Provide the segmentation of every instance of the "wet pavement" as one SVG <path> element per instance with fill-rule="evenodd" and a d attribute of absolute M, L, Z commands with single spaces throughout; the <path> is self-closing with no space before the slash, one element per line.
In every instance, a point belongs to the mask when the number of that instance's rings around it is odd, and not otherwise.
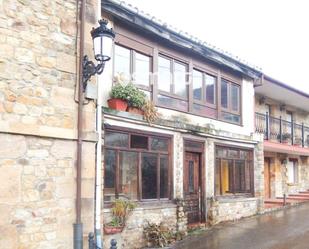
<path fill-rule="evenodd" d="M 309 204 L 303 204 L 303 205 L 259 216 L 244 219 L 240 221 L 218 225 L 198 235 L 194 235 L 191 237 L 177 243 L 174 248 L 177 249 L 309 249 Z"/>

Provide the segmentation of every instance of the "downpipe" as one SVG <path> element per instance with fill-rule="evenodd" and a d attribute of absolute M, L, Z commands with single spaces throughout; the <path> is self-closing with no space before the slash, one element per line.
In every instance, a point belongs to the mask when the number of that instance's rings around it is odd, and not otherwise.
<path fill-rule="evenodd" d="M 76 174 L 76 221 L 73 225 L 73 245 L 74 249 L 83 249 L 83 225 L 81 221 L 81 183 L 82 175 L 81 177 L 82 151 L 82 126 L 83 96 L 82 73 L 83 68 L 84 42 L 84 33 L 85 11 L 85 0 L 81 0 L 80 13 L 80 35 L 79 68 L 79 77 L 77 77 L 78 81 L 77 80 L 78 88 L 78 115 L 77 128 L 78 132 L 77 147 L 77 151 Z M 80 0 L 77 0 L 77 10 L 79 5 Z"/>
<path fill-rule="evenodd" d="M 101 233 L 101 214 L 102 206 L 101 208 L 102 192 L 102 89 L 103 79 L 102 75 L 97 75 L 97 94 L 96 117 L 96 128 L 98 136 L 98 140 L 96 144 L 96 172 L 95 207 L 95 241 L 97 249 L 103 249 L 103 239 Z M 101 19 L 101 0 L 97 0 L 97 13 L 98 19 Z"/>

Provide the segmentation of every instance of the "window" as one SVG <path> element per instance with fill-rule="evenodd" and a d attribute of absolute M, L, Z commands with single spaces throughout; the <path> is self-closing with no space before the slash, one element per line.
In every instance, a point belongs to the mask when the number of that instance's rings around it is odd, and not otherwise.
<path fill-rule="evenodd" d="M 215 180 L 215 189 L 216 195 L 227 195 L 244 194 L 248 194 L 253 192 L 252 182 L 253 176 L 253 154 L 251 150 L 247 150 L 232 148 L 217 146 L 216 149 L 216 157 Z"/>
<path fill-rule="evenodd" d="M 193 72 L 193 78 L 192 82 L 193 92 L 193 112 L 197 113 L 197 114 L 215 118 L 217 117 L 216 100 L 216 77 L 210 75 L 202 72 L 198 70 L 194 69 Z"/>
<path fill-rule="evenodd" d="M 146 90 L 150 90 L 149 86 L 150 84 L 151 60 L 150 57 L 131 49 L 126 48 L 115 44 L 114 72 L 114 75 L 121 75 L 124 79 L 127 82 L 131 81 L 139 87 Z"/>
<path fill-rule="evenodd" d="M 298 164 L 297 160 L 289 160 L 287 164 L 287 169 L 288 183 L 297 183 L 298 181 Z"/>
<path fill-rule="evenodd" d="M 222 110 L 220 115 L 223 120 L 234 123 L 238 123 L 239 124 L 241 120 L 240 111 L 240 85 L 235 84 L 224 79 L 221 79 L 221 106 Z"/>
<path fill-rule="evenodd" d="M 158 61 L 158 89 L 161 94 L 171 96 L 182 99 L 187 100 L 188 96 L 187 87 L 187 65 L 184 64 L 173 59 L 167 58 L 168 57 L 159 56 Z"/>
<path fill-rule="evenodd" d="M 169 157 L 170 139 L 166 137 L 162 137 L 153 135 L 138 134 L 126 132 L 110 131 L 106 131 L 105 138 L 105 150 L 104 185 L 104 201 L 111 201 L 117 198 L 123 198 L 133 200 L 151 200 L 168 199 L 170 191 L 169 189 L 170 169 Z"/>

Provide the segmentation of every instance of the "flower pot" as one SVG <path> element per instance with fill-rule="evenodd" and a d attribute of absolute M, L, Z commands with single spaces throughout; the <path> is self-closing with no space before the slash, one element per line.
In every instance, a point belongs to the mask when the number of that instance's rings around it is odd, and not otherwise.
<path fill-rule="evenodd" d="M 108 100 L 108 104 L 109 108 L 121 111 L 126 111 L 127 107 L 128 106 L 127 101 L 120 99 L 114 98 L 116 99 L 110 99 Z"/>
<path fill-rule="evenodd" d="M 123 229 L 123 226 L 118 226 L 118 227 L 106 225 L 104 225 L 104 233 L 107 234 L 112 234 L 121 233 Z"/>
<path fill-rule="evenodd" d="M 129 106 L 127 109 L 127 113 L 128 112 L 136 114 L 143 115 L 144 114 L 143 110 L 142 110 L 138 108 Z"/>

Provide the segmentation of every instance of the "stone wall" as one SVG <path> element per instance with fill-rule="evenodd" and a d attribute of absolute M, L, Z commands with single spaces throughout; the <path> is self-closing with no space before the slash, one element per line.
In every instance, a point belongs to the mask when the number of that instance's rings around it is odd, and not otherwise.
<path fill-rule="evenodd" d="M 211 224 L 215 224 L 224 221 L 236 220 L 245 217 L 251 216 L 257 214 L 258 210 L 259 202 L 258 198 L 237 198 L 233 199 L 223 199 L 218 201 L 214 201 L 212 204 L 212 208 L 210 210 L 210 220 Z"/>
<path fill-rule="evenodd" d="M 19 248 L 36 249 L 45 248 L 56 249 L 54 248 L 63 249 L 72 248 L 73 239 L 72 226 L 75 220 L 75 192 L 76 188 L 75 181 L 75 173 L 76 143 L 73 141 L 67 141 L 52 139 L 47 139 L 14 135 L 6 135 L 0 134 L 0 229 L 1 233 L 0 240 L 0 247 L 12 249 Z M 93 160 L 85 159 L 83 166 L 83 187 L 82 192 L 84 213 L 83 211 L 84 228 L 85 231 L 91 231 L 93 222 L 93 213 L 88 211 L 93 209 L 93 194 L 94 176 Z M 84 153 L 87 155 L 93 155 L 95 147 L 93 143 L 84 143 Z"/>
<path fill-rule="evenodd" d="M 117 240 L 117 249 L 138 249 L 146 246 L 146 242 L 143 235 L 143 227 L 147 225 L 147 222 L 152 223 L 159 224 L 162 222 L 167 225 L 171 229 L 176 230 L 177 217 L 176 212 L 176 204 L 164 204 L 158 205 L 149 203 L 148 206 L 141 206 L 136 208 L 132 213 L 127 222 L 126 226 L 122 232 L 118 234 L 112 235 L 104 235 L 105 248 L 109 248 L 110 244 L 110 240 L 114 238 Z M 110 219 L 110 210 L 106 209 L 104 212 L 105 221 L 106 219 L 107 223 Z"/>
<path fill-rule="evenodd" d="M 56 1 L 40 0 L 6 0 L 0 2 L 0 182 L 0 248 L 19 249 L 23 248 L 32 249 L 40 248 L 63 249 L 72 248 L 73 240 L 73 229 L 72 225 L 75 221 L 75 176 L 77 125 L 76 83 L 78 74 L 79 38 L 77 18 L 77 6 L 75 0 L 60 0 Z M 93 210 L 95 155 L 95 141 L 94 137 L 95 121 L 95 105 L 90 101 L 83 109 L 84 118 L 83 125 L 84 137 L 89 141 L 83 143 L 82 201 L 84 229 L 85 235 L 93 229 Z M 92 0 L 87 2 L 85 31 L 86 37 L 85 52 L 92 56 L 90 32 L 92 26 L 96 26 L 97 0 Z"/>

